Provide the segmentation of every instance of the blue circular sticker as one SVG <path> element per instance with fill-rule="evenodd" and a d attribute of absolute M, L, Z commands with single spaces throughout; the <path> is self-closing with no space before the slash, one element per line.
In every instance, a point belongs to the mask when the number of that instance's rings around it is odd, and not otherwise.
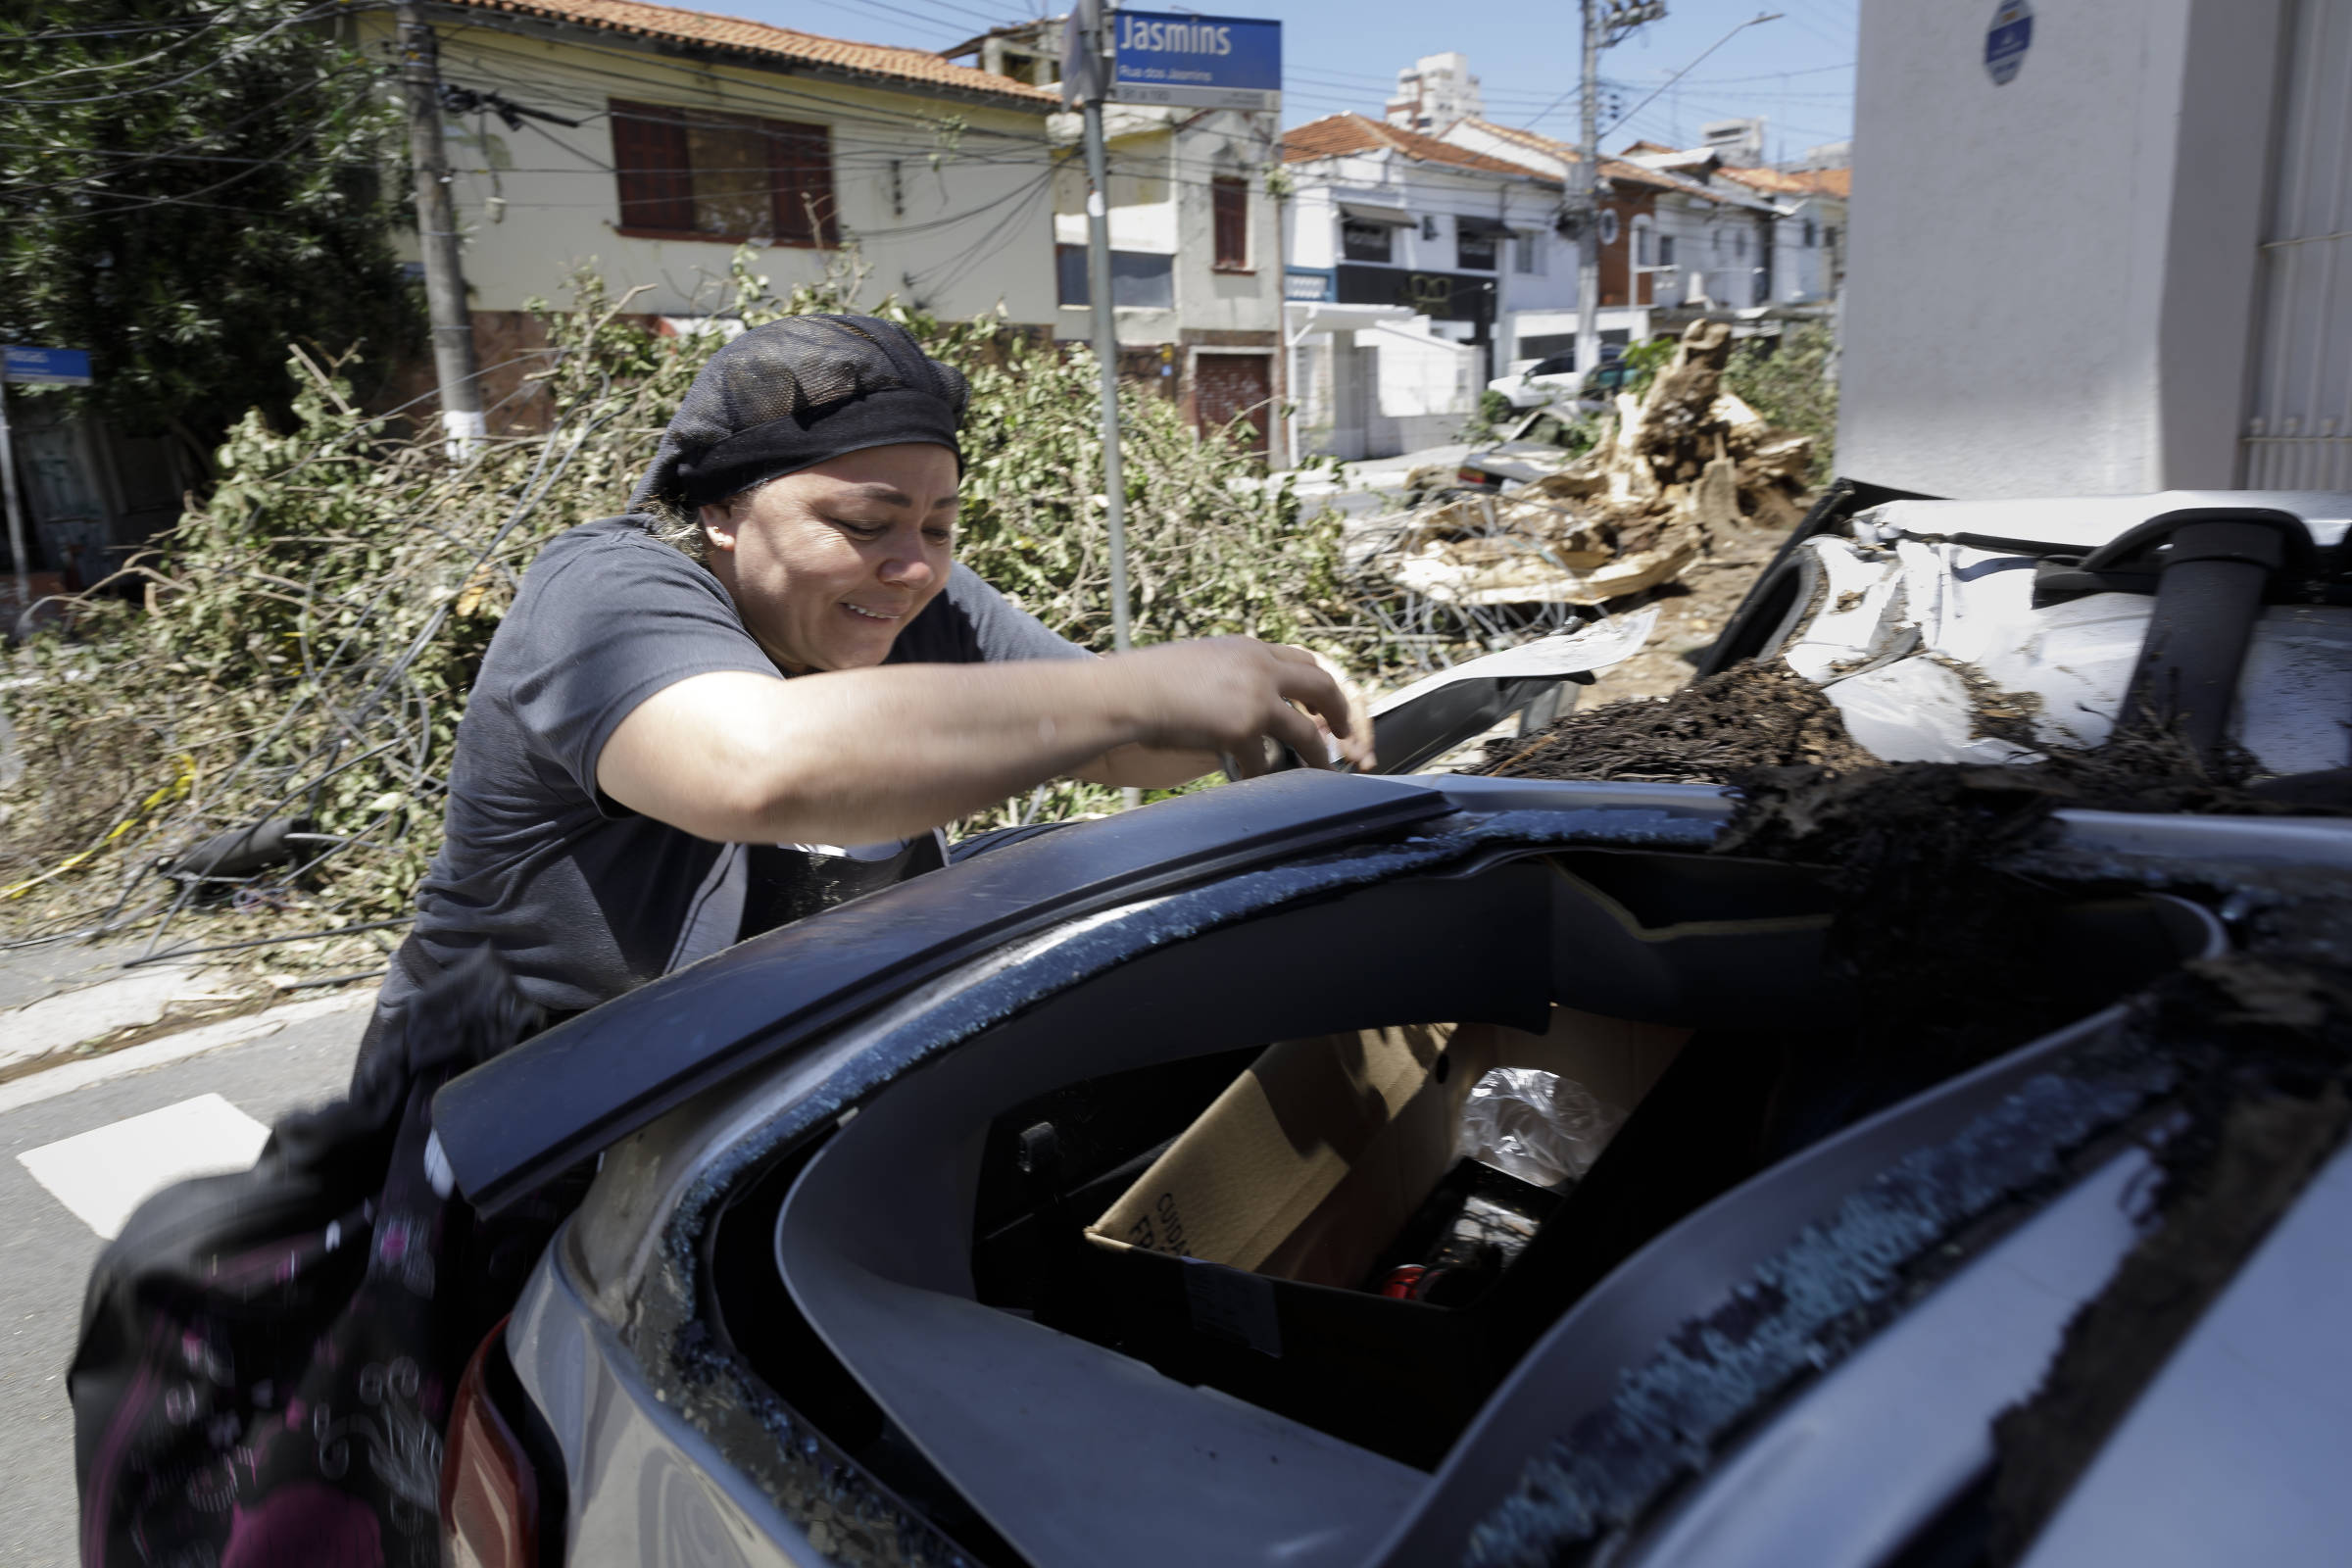
<path fill-rule="evenodd" d="M 1995 85 L 2005 85 L 2017 75 L 2032 42 L 2033 11 L 2027 0 L 2000 0 L 1985 37 L 1984 66 Z"/>

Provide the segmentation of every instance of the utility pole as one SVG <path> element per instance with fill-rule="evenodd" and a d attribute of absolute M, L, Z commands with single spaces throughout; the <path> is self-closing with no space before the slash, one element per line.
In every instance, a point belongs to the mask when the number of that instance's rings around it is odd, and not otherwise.
<path fill-rule="evenodd" d="M 29 560 L 22 503 L 19 493 L 12 437 L 7 417 L 5 380 L 0 378 L 0 491 L 4 491 L 8 542 L 13 564 L 16 594 L 5 626 L 0 626 L 0 640 L 4 640 L 21 616 L 30 610 L 32 602 L 29 590 Z"/>
<path fill-rule="evenodd" d="M 1114 651 L 1124 653 L 1131 645 L 1118 395 L 1118 355 L 1107 217 L 1108 195 L 1103 105 L 1108 84 L 1102 64 L 1108 52 L 1102 32 L 1105 17 L 1103 0 L 1077 0 L 1071 19 L 1079 55 L 1063 62 L 1065 103 L 1073 93 L 1082 103 L 1084 154 L 1088 176 L 1088 274 L 1094 349 L 1099 364 L 1100 413 Z M 1141 790 L 1124 790 L 1125 807 L 1141 806 Z"/>
<path fill-rule="evenodd" d="M 415 196 L 446 449 L 452 460 L 464 459 L 479 447 L 486 433 L 442 126 L 436 38 L 418 0 L 397 0 L 395 8 L 415 177 Z"/>
<path fill-rule="evenodd" d="M 1582 53 L 1578 182 L 1578 327 L 1575 364 L 1578 373 L 1587 377 L 1599 363 L 1597 316 L 1598 302 L 1598 65 L 1602 46 L 1594 13 L 1599 0 L 1582 0 Z"/>
<path fill-rule="evenodd" d="M 1600 363 L 1597 318 L 1599 283 L 1599 175 L 1598 165 L 1599 63 L 1601 50 L 1621 41 L 1635 26 L 1665 17 L 1664 0 L 1582 0 L 1582 53 L 1579 162 L 1576 189 L 1579 256 L 1576 366 L 1579 375 L 1588 374 Z"/>

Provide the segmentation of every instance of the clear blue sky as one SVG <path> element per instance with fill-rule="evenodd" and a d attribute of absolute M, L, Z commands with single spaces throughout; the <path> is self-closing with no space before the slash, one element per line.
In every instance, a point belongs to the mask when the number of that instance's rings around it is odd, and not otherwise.
<path fill-rule="evenodd" d="M 1459 50 L 1482 80 L 1491 118 L 1573 138 L 1577 106 L 1564 98 L 1578 69 L 1578 10 L 1571 0 L 1478 0 L 1452 6 L 1422 0 L 1252 0 L 1186 8 L 1158 0 L 1137 8 L 1272 17 L 1285 23 L 1286 125 L 1349 109 L 1377 115 L 1398 70 L 1424 54 Z M 1856 0 L 1668 0 L 1668 16 L 1603 55 L 1603 73 L 1629 111 L 1675 71 L 1689 64 L 1740 22 L 1765 11 L 1783 12 L 1781 20 L 1746 28 L 1710 56 L 1681 83 L 1603 137 L 1611 150 L 1638 136 L 1688 146 L 1705 120 L 1759 114 L 1768 120 L 1768 156 L 1777 160 L 1850 134 Z M 951 46 L 991 24 L 1067 8 L 1052 0 L 701 0 L 699 7 L 836 36 L 936 50 Z"/>

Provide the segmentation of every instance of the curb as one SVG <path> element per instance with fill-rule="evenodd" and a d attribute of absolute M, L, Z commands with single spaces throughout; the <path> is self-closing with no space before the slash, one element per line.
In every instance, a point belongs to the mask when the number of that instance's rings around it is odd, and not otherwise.
<path fill-rule="evenodd" d="M 232 1045 L 243 1044 L 274 1034 L 287 1025 L 318 1017 L 373 1007 L 374 987 L 362 991 L 297 1003 L 191 1029 L 99 1056 L 74 1060 L 0 1086 L 0 1115 L 73 1091 Z"/>

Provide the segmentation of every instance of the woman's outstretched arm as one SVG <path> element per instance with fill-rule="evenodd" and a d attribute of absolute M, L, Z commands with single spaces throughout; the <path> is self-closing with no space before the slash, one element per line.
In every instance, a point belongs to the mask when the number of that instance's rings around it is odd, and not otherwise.
<path fill-rule="evenodd" d="M 744 672 L 702 673 L 662 690 L 628 714 L 604 747 L 596 767 L 598 786 L 621 806 L 715 841 L 856 844 L 902 837 L 943 824 L 1054 777 L 1076 774 L 1110 783 L 1171 784 L 1203 772 L 1223 753 L 1244 772 L 1257 772 L 1269 738 L 1320 763 L 1327 730 L 1359 768 L 1371 764 L 1369 727 L 1345 687 L 1303 651 L 1236 638 L 1171 644 L 1103 659 L 960 665 L 908 664 L 812 674 L 788 680 Z"/>

